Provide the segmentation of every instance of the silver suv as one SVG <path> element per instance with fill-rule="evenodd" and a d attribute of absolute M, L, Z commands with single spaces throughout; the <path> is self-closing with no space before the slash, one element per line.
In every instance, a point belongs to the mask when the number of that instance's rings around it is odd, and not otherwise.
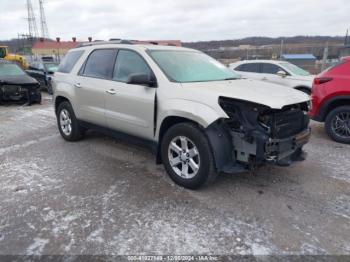
<path fill-rule="evenodd" d="M 234 173 L 247 171 L 268 163 L 282 165 L 288 165 L 295 161 L 304 159 L 303 145 L 308 142 L 310 135 L 308 111 L 309 107 L 309 97 L 301 92 L 290 89 L 281 89 L 279 85 L 270 84 L 259 81 L 240 79 L 236 74 L 205 54 L 195 50 L 177 47 L 152 45 L 137 45 L 122 41 L 90 43 L 74 49 L 67 54 L 54 78 L 54 102 L 59 131 L 66 141 L 76 141 L 82 138 L 86 129 L 97 129 L 115 136 L 132 138 L 131 141 L 143 142 L 154 151 L 158 165 L 163 163 L 168 174 L 176 183 L 184 187 L 194 189 L 213 180 L 219 172 Z"/>

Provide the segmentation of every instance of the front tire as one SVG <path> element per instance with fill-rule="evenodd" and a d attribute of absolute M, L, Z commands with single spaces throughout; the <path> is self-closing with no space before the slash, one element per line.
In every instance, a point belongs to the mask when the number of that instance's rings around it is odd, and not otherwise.
<path fill-rule="evenodd" d="M 66 101 L 59 104 L 56 114 L 58 127 L 58 128 L 61 135 L 65 140 L 70 141 L 78 141 L 82 139 L 84 132 L 83 133 L 83 128 L 80 127 L 75 115 L 72 107 L 70 103 Z"/>
<path fill-rule="evenodd" d="M 331 111 L 327 116 L 325 122 L 325 128 L 328 135 L 331 138 L 335 141 L 341 143 L 350 144 L 350 106 L 340 106 Z"/>
<path fill-rule="evenodd" d="M 161 146 L 161 154 L 163 163 L 167 172 L 172 180 L 179 185 L 189 189 L 196 189 L 204 185 L 214 181 L 217 176 L 217 173 L 215 169 L 212 151 L 207 138 L 202 130 L 192 123 L 179 123 L 170 128 L 165 134 Z"/>

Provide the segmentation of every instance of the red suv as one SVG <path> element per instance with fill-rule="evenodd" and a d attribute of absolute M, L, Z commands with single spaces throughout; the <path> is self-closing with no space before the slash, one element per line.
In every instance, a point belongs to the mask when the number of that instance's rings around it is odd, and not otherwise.
<path fill-rule="evenodd" d="M 318 75 L 314 80 L 312 91 L 312 97 L 313 107 L 310 113 L 312 119 L 321 122 L 325 122 L 325 128 L 328 135 L 337 142 L 350 144 L 350 57 L 346 57 L 341 60 L 341 62 Z"/>

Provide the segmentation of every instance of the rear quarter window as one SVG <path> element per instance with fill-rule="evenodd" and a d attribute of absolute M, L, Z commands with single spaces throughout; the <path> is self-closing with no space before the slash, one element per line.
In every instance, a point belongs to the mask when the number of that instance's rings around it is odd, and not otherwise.
<path fill-rule="evenodd" d="M 59 66 L 57 71 L 63 73 L 70 73 L 73 68 L 84 52 L 83 50 L 80 50 L 76 51 L 72 51 L 68 53 L 67 54 L 62 61 Z"/>

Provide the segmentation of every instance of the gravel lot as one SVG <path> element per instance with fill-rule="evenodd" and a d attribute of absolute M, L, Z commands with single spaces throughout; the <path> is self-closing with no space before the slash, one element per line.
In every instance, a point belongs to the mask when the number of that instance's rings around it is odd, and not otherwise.
<path fill-rule="evenodd" d="M 307 145 L 308 159 L 291 167 L 265 167 L 255 174 L 221 175 L 216 183 L 198 191 L 189 191 L 176 186 L 167 176 L 162 166 L 156 166 L 154 158 L 147 150 L 92 132 L 88 133 L 86 139 L 77 143 L 67 143 L 59 136 L 50 98 L 46 96 L 42 104 L 29 107 L 9 106 L 0 108 L 0 254 L 102 254 L 106 255 L 127 254 L 214 254 L 218 255 L 249 254 L 350 254 L 350 146 L 335 143 L 328 139 L 321 124 L 312 123 L 313 135 L 311 142 Z"/>

